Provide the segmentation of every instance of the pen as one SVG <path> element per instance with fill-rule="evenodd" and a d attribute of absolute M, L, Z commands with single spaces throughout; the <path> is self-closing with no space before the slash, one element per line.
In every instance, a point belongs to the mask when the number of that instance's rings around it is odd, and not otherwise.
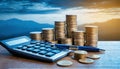
<path fill-rule="evenodd" d="M 106 51 L 104 49 L 96 48 L 97 47 L 85 46 L 77 46 L 64 44 L 55 44 L 56 47 L 61 49 L 65 49 L 76 50 L 84 50 L 90 52 L 101 52 Z"/>

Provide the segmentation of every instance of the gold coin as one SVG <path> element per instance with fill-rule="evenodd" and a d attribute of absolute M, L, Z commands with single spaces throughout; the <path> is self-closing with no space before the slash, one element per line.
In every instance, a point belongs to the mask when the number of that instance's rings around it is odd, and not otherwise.
<path fill-rule="evenodd" d="M 92 59 L 85 58 L 87 59 L 82 60 L 84 59 L 79 59 L 79 62 L 85 64 L 89 64 L 94 63 L 94 60 Z"/>
<path fill-rule="evenodd" d="M 42 40 L 42 32 L 36 31 L 32 32 L 30 32 L 30 35 L 31 39 L 36 40 Z"/>
<path fill-rule="evenodd" d="M 70 38 L 65 38 L 61 39 L 61 41 L 62 44 L 67 44 L 72 45 L 72 39 Z"/>
<path fill-rule="evenodd" d="M 65 67 L 70 66 L 74 63 L 73 62 L 68 60 L 60 60 L 62 61 L 58 61 L 57 64 L 58 66 L 62 66 Z"/>
<path fill-rule="evenodd" d="M 81 50 L 76 50 L 78 51 L 74 51 L 74 59 L 78 60 L 81 59 L 86 59 L 87 55 L 87 51 Z"/>
<path fill-rule="evenodd" d="M 89 58 L 94 59 L 99 59 L 101 57 L 98 55 L 93 54 L 93 55 L 86 56 Z"/>

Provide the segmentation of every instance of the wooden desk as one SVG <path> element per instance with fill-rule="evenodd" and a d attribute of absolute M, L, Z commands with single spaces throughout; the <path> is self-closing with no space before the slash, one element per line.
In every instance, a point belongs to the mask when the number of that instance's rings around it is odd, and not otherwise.
<path fill-rule="evenodd" d="M 0 47 L 0 69 L 120 69 L 120 41 L 101 41 L 98 43 L 98 47 L 101 48 L 105 49 L 106 50 L 104 54 L 100 54 L 101 58 L 97 60 L 92 64 L 82 64 L 74 60 L 67 56 L 68 57 L 66 57 L 62 59 L 67 59 L 73 61 L 73 65 L 69 67 L 60 67 L 55 64 L 57 63 L 47 63 L 36 60 L 28 59 L 19 57 L 13 56 L 5 49 L 1 46 Z"/>

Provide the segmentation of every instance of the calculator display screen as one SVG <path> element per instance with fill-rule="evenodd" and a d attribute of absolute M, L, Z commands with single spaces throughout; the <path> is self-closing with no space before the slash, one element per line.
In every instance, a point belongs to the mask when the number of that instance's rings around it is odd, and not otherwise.
<path fill-rule="evenodd" d="M 6 42 L 6 44 L 8 44 L 10 46 L 19 44 L 30 41 L 24 38 L 21 39 L 13 40 Z"/>

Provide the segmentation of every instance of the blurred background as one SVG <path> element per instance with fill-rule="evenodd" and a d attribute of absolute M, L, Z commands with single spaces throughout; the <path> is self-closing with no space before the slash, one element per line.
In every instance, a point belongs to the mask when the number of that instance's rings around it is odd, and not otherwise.
<path fill-rule="evenodd" d="M 77 19 L 78 29 L 80 30 L 84 30 L 84 26 L 87 25 L 95 25 L 99 26 L 99 40 L 102 41 L 119 41 L 120 39 L 120 4 L 120 0 L 0 0 L 0 40 L 12 37 L 24 35 L 28 35 L 30 31 L 41 31 L 42 28 L 49 27 L 54 27 L 54 21 L 65 21 L 66 14 L 67 15 L 77 15 Z"/>

